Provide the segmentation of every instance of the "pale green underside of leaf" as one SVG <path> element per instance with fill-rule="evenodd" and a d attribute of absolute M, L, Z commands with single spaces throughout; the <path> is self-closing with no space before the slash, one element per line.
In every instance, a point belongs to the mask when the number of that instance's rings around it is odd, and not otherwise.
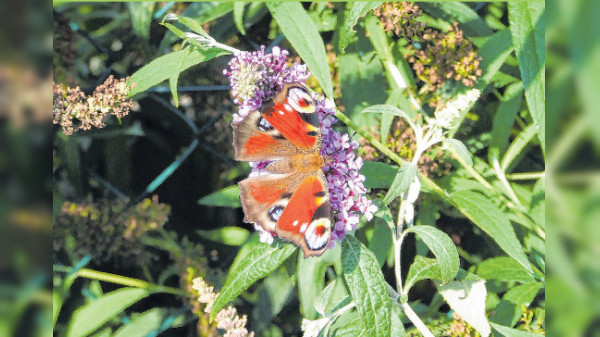
<path fill-rule="evenodd" d="M 268 2 L 267 6 L 287 39 L 298 53 L 308 68 L 318 81 L 327 97 L 333 99 L 333 87 L 324 45 L 323 41 L 314 23 L 310 17 L 299 2 L 292 2 L 276 3 Z"/>
<path fill-rule="evenodd" d="M 517 238 L 512 225 L 504 214 L 491 202 L 482 195 L 476 192 L 466 190 L 455 192 L 451 194 L 451 198 L 458 209 L 493 239 L 506 253 L 517 261 L 530 273 L 533 273 L 530 265 L 520 243 Z"/>
<path fill-rule="evenodd" d="M 297 251 L 297 247 L 291 244 L 284 244 L 279 248 L 263 243 L 259 243 L 246 255 L 240 260 L 236 259 L 228 273 L 225 283 L 219 295 L 215 301 L 209 318 L 212 320 L 221 309 L 258 280 L 271 273 L 293 253 Z"/>
<path fill-rule="evenodd" d="M 446 139 L 444 142 L 450 147 L 454 149 L 456 152 L 468 166 L 473 166 L 473 160 L 470 153 L 464 144 L 460 141 L 456 139 Z"/>
<path fill-rule="evenodd" d="M 391 301 L 388 295 L 384 279 L 376 259 L 374 255 L 359 241 L 351 235 L 347 235 L 342 243 L 342 263 L 344 275 L 354 302 L 360 314 L 363 332 L 362 336 L 389 336 L 390 332 L 391 316 Z"/>
<path fill-rule="evenodd" d="M 66 337 L 76 337 L 87 336 L 112 318 L 121 313 L 128 307 L 150 294 L 149 290 L 134 288 L 122 288 L 106 294 L 90 303 L 84 305 L 77 309 L 73 315 L 68 328 Z"/>
<path fill-rule="evenodd" d="M 214 49 L 202 50 L 195 48 L 185 58 L 180 65 L 181 56 L 189 51 L 181 50 L 164 55 L 154 60 L 134 73 L 131 77 L 129 83 L 131 85 L 135 84 L 135 87 L 130 90 L 129 97 L 139 93 L 170 78 L 170 77 L 179 75 L 178 70 L 183 71 L 193 66 L 219 56 L 230 53 L 220 49 Z"/>
<path fill-rule="evenodd" d="M 539 137 L 543 153 L 545 154 L 545 2 L 510 2 L 508 6 L 510 29 L 514 46 L 519 62 L 519 66 L 524 87 L 526 100 Z"/>
<path fill-rule="evenodd" d="M 455 311 L 467 322 L 477 330 L 484 337 L 490 336 L 491 331 L 490 326 L 485 313 L 485 303 L 487 292 L 484 280 L 468 278 L 460 281 L 453 281 L 443 285 L 438 282 L 436 284 L 438 290 L 444 299 L 450 306 Z"/>

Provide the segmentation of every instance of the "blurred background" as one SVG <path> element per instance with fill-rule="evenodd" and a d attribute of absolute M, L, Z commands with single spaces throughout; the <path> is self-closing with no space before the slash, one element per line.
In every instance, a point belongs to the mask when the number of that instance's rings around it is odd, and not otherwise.
<path fill-rule="evenodd" d="M 53 208 L 63 208 L 65 200 L 53 199 L 53 184 L 61 183 L 61 174 L 68 174 L 68 162 L 59 170 L 53 162 L 52 77 L 67 75 L 52 68 L 53 29 L 61 29 L 61 17 L 53 15 L 50 3 L 15 1 L 1 3 L 0 58 L 0 336 L 48 336 L 52 330 L 52 312 Z M 547 83 L 546 126 L 548 137 L 546 176 L 547 195 L 548 271 L 546 282 L 548 307 L 548 336 L 600 336 L 600 161 L 600 116 L 597 110 L 600 105 L 600 42 L 600 1 L 547 1 L 546 32 L 546 47 Z M 195 204 L 199 197 L 218 188 L 208 185 L 213 175 L 242 173 L 228 171 L 227 150 L 212 147 L 208 140 L 226 136 L 228 121 L 221 127 L 215 120 L 225 111 L 214 109 L 205 122 L 214 133 L 207 133 L 208 146 L 196 152 L 196 156 L 210 156 L 216 167 L 200 176 L 196 172 L 198 163 L 191 158 L 172 178 L 182 190 L 161 191 L 161 201 L 177 207 L 178 203 L 170 203 L 171 198 L 177 199 L 177 193 L 198 193 L 187 201 Z M 74 190 L 99 191 L 103 193 L 138 192 L 127 197 L 152 197 L 143 193 L 148 182 L 168 163 L 149 162 L 147 154 L 136 151 L 136 155 L 124 152 L 114 157 L 125 162 L 112 163 L 93 163 L 88 169 L 91 175 L 98 167 L 112 179 L 114 191 L 97 177 L 93 184 L 82 189 L 62 186 L 64 194 Z M 115 70 L 130 73 L 121 68 L 127 56 L 117 53 L 120 49 L 118 45 L 106 54 L 109 59 L 92 60 L 85 66 L 95 80 L 102 78 L 102 73 L 95 73 L 94 64 L 113 64 Z M 167 141 L 169 148 L 161 149 L 175 157 L 181 155 L 188 145 L 186 136 L 173 132 Z M 143 122 L 151 128 L 184 129 L 179 125 L 161 125 L 157 116 L 150 116 Z M 211 214 L 215 229 L 240 214 Z M 135 162 L 135 166 L 145 169 L 122 176 L 118 169 L 128 161 Z M 115 142 L 106 140 L 98 151 L 121 151 L 118 135 Z M 198 214 L 173 212 L 182 218 L 172 222 L 181 223 L 195 219 L 203 210 L 196 206 Z M 127 60 L 127 66 L 138 67 L 149 59 Z M 228 92 L 223 90 L 217 98 L 219 107 L 228 99 Z M 139 127 L 132 123 L 125 128 L 130 135 L 139 132 Z M 154 151 L 160 142 L 154 142 L 140 147 Z M 150 99 L 145 104 L 160 104 L 160 94 Z M 54 47 L 68 48 L 68 43 L 54 41 Z M 193 104 L 212 104 L 195 98 Z M 93 88 L 100 83 L 78 83 Z M 85 145 L 86 139 L 81 136 L 77 141 Z M 61 68 L 82 66 L 62 64 Z M 184 110 L 187 98 L 181 97 Z M 87 39 L 80 34 L 73 39 Z M 168 123 L 184 123 L 174 119 Z M 134 40 L 121 43 L 138 43 Z"/>

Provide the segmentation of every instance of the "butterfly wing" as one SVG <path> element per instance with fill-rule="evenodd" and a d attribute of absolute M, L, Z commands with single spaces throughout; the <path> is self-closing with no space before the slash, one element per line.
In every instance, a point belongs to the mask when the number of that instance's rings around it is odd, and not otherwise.
<path fill-rule="evenodd" d="M 321 255 L 327 248 L 331 237 L 331 213 L 326 182 L 322 172 L 318 170 L 318 174 L 304 175 L 268 175 L 248 178 L 240 182 L 240 195 L 246 217 L 243 221 L 257 223 L 265 229 L 299 246 L 303 251 L 305 257 Z"/>
<path fill-rule="evenodd" d="M 314 102 L 307 88 L 300 84 L 285 84 L 283 88 L 272 101 L 265 101 L 260 111 L 251 111 L 242 121 L 233 124 L 234 136 L 233 144 L 236 154 L 236 160 L 247 161 L 270 161 L 284 158 L 294 154 L 319 152 L 321 143 L 321 136 Z"/>

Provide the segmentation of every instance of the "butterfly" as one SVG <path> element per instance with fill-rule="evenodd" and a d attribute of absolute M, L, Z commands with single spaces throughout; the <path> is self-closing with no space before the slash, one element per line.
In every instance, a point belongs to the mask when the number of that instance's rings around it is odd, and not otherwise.
<path fill-rule="evenodd" d="M 330 157 L 320 155 L 322 141 L 318 117 L 315 108 L 315 103 L 308 89 L 301 83 L 286 83 L 272 100 L 264 101 L 260 109 L 252 111 L 240 121 L 233 124 L 233 143 L 236 161 L 269 162 L 265 168 L 266 174 L 247 178 L 239 183 L 242 206 L 245 215 L 244 222 L 258 224 L 268 231 L 300 247 L 304 253 L 304 257 L 319 256 L 328 248 L 331 236 L 332 219 L 327 182 L 322 167 L 327 166 L 331 161 Z"/>

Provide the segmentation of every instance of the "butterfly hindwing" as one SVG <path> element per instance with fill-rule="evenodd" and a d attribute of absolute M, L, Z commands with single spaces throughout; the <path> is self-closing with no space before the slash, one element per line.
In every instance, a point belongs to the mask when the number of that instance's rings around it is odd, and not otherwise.
<path fill-rule="evenodd" d="M 277 221 L 276 234 L 284 239 L 292 242 L 299 246 L 303 249 L 305 257 L 321 255 L 328 247 L 331 235 L 331 214 L 328 189 L 322 171 L 317 175 L 311 175 L 305 178 L 302 182 L 295 190 Z"/>

